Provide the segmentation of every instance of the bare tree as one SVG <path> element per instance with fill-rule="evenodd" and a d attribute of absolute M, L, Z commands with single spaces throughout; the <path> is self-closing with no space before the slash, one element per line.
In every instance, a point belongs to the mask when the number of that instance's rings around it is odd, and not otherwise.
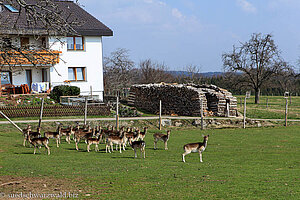
<path fill-rule="evenodd" d="M 134 62 L 129 58 L 129 50 L 122 48 L 118 48 L 117 50 L 111 53 L 109 57 L 104 57 L 104 80 L 105 88 L 108 89 L 112 89 L 119 90 L 123 88 L 129 87 L 132 83 L 132 76 L 133 78 L 132 70 L 134 66 Z"/>
<path fill-rule="evenodd" d="M 139 65 L 139 73 L 140 71 L 139 83 L 143 83 L 145 84 L 150 83 L 169 82 L 173 81 L 173 76 L 170 74 L 165 71 L 167 71 L 167 67 L 164 63 L 160 63 L 154 62 L 150 59 L 146 59 L 148 60 L 141 61 Z"/>
<path fill-rule="evenodd" d="M 241 44 L 239 47 L 233 47 L 233 51 L 229 53 L 224 53 L 222 56 L 224 67 L 226 71 L 242 72 L 245 78 L 243 82 L 250 86 L 255 92 L 255 104 L 259 103 L 259 95 L 261 87 L 272 77 L 282 72 L 289 68 L 287 64 L 281 57 L 278 48 L 275 44 L 271 34 L 263 35 L 260 33 L 254 33 L 249 41 Z"/>
<path fill-rule="evenodd" d="M 191 64 L 186 66 L 185 69 L 184 73 L 181 74 L 177 77 L 177 81 L 180 83 L 191 83 L 200 84 L 202 80 L 201 79 L 202 77 L 200 73 L 201 72 L 201 68 L 199 66 Z"/>
<path fill-rule="evenodd" d="M 21 71 L 24 65 L 33 65 L 33 66 L 55 63 L 59 55 L 51 51 L 49 46 L 43 45 L 37 46 L 41 41 L 44 36 L 65 36 L 69 34 L 75 35 L 79 35 L 74 28 L 74 26 L 79 26 L 84 22 L 79 21 L 73 13 L 64 11 L 58 8 L 57 1 L 51 0 L 0 0 L 0 8 L 2 9 L 0 15 L 0 89 L 1 87 L 1 74 L 2 69 L 9 70 L 15 72 Z M 13 41 L 21 35 L 33 35 L 35 40 L 38 41 L 35 45 L 30 45 L 23 46 Z M 4 7 L 10 8 L 11 12 L 7 11 Z M 39 52 L 35 50 L 39 48 Z M 0 90 L 0 96 L 1 94 L 1 88 Z"/>

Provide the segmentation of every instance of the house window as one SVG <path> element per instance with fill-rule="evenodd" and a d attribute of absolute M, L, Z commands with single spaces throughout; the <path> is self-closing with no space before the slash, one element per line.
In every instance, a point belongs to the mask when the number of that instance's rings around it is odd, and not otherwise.
<path fill-rule="evenodd" d="M 1 84 L 3 85 L 8 84 L 12 84 L 11 79 L 12 81 L 11 76 L 12 75 L 11 72 L 7 72 L 3 71 L 1 73 Z"/>
<path fill-rule="evenodd" d="M 83 37 L 67 37 L 67 49 L 70 50 L 84 50 L 84 41 Z"/>
<path fill-rule="evenodd" d="M 69 67 L 68 70 L 68 79 L 71 81 L 86 81 L 86 68 L 82 67 Z"/>

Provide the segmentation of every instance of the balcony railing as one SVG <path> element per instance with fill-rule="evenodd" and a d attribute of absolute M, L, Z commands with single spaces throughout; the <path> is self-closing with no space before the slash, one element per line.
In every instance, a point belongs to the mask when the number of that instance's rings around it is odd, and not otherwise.
<path fill-rule="evenodd" d="M 44 66 L 54 65 L 60 62 L 59 54 L 63 52 L 59 51 L 51 50 L 24 50 L 22 51 L 14 51 L 0 52 L 0 65 L 5 66 L 25 66 L 23 65 L 29 66 L 27 65 Z"/>

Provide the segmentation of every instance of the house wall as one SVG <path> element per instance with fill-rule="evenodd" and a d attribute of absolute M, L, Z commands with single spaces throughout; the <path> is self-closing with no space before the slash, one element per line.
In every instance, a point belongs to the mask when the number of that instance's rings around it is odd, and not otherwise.
<path fill-rule="evenodd" d="M 81 91 L 81 95 L 90 95 L 90 86 L 92 86 L 93 95 L 99 95 L 99 99 L 103 99 L 103 92 L 104 88 L 103 83 L 103 67 L 102 60 L 103 62 L 102 53 L 102 37 L 86 36 L 88 37 L 84 37 L 84 50 L 80 51 L 73 51 L 67 50 L 67 38 L 65 37 L 57 39 L 53 37 L 49 38 L 49 47 L 53 50 L 58 50 L 63 52 L 60 55 L 60 62 L 53 67 L 50 68 L 50 80 L 52 87 L 58 85 L 64 84 L 64 81 L 68 81 L 68 67 L 86 67 L 86 81 L 72 81 L 69 85 L 80 87 Z"/>
<path fill-rule="evenodd" d="M 42 82 L 42 68 L 22 68 L 22 70 L 16 70 L 13 72 L 12 83 L 12 84 L 18 86 L 16 85 L 26 84 L 26 69 L 31 69 L 32 71 L 32 82 Z"/>

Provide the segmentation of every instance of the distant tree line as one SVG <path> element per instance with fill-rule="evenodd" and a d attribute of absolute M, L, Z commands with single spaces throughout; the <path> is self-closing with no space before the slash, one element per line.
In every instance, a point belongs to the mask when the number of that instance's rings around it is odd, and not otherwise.
<path fill-rule="evenodd" d="M 158 83 L 162 82 L 171 83 L 182 83 L 211 84 L 216 85 L 228 90 L 234 94 L 245 94 L 245 92 L 251 90 L 255 97 L 255 102 L 259 104 L 259 97 L 261 94 L 266 95 L 283 95 L 286 90 L 293 95 L 300 94 L 300 74 L 294 70 L 294 68 L 284 61 L 280 54 L 280 52 L 274 42 L 273 37 L 271 34 L 263 35 L 260 33 L 254 33 L 249 41 L 244 43 L 240 43 L 239 47 L 234 46 L 232 52 L 224 53 L 222 57 L 225 73 L 209 77 L 201 75 L 200 67 L 193 65 L 189 65 L 185 67 L 185 72 L 181 74 L 170 73 L 167 66 L 163 63 L 156 62 L 150 59 L 143 60 L 136 64 L 131 60 L 127 49 L 118 49 L 110 54 L 110 56 L 104 58 L 104 78 L 105 90 L 110 91 L 114 90 L 117 91 L 126 88 L 130 88 L 131 85 L 136 84 Z"/>

